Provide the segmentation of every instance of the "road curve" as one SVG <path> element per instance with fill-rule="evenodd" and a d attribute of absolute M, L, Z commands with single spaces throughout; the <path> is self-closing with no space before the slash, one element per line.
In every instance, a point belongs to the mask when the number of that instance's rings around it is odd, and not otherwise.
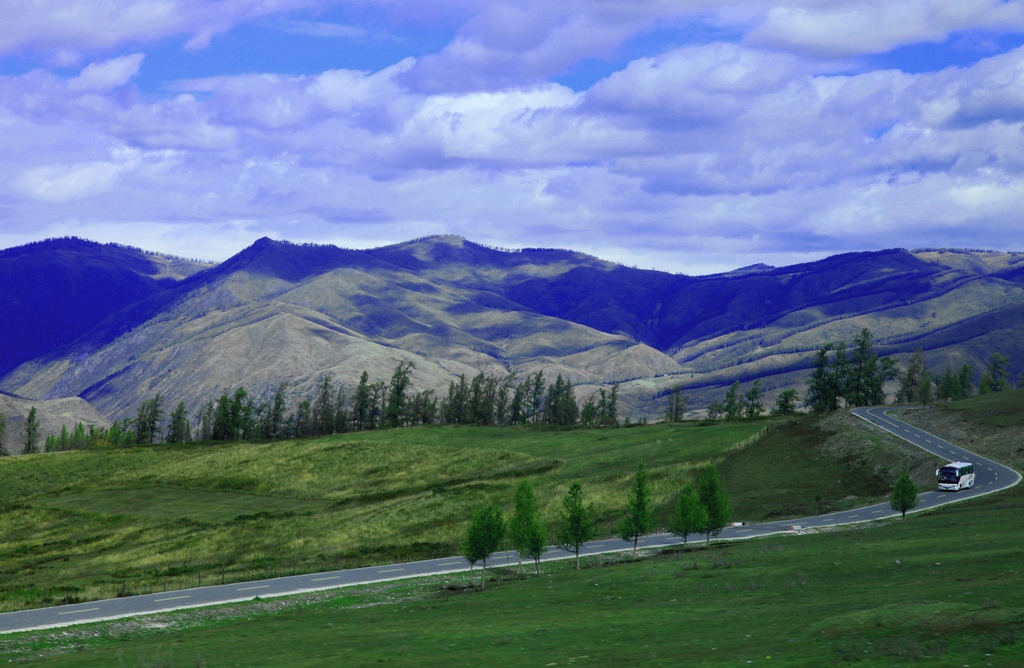
<path fill-rule="evenodd" d="M 284 577 L 240 583 L 209 586 L 0 614 L 0 634 L 66 626 L 254 599 L 258 597 L 274 597 L 398 579 L 468 571 L 471 565 L 462 557 L 445 558 Z M 932 491 L 922 494 L 915 512 L 1007 489 L 1020 482 L 1022 476 L 1012 469 L 959 447 L 886 414 L 883 407 L 853 409 L 853 414 L 941 458 L 975 462 L 976 482 L 974 488 L 953 493 Z M 780 533 L 795 532 L 883 519 L 896 516 L 886 502 L 856 509 L 797 519 L 729 527 L 723 530 L 716 540 L 740 540 Z M 632 544 L 616 538 L 588 542 L 580 551 L 581 556 L 632 550 Z M 638 548 L 656 548 L 681 544 L 680 539 L 670 534 L 652 534 L 641 538 Z M 488 566 L 508 566 L 519 562 L 515 552 L 494 553 L 488 561 Z M 571 558 L 573 554 L 552 546 L 541 559 L 547 561 Z"/>

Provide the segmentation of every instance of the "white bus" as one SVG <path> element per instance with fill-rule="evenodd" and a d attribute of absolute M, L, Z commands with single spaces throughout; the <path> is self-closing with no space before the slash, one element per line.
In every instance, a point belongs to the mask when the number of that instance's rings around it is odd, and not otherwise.
<path fill-rule="evenodd" d="M 967 488 L 973 487 L 975 481 L 974 464 L 967 462 L 952 462 L 943 466 L 936 471 L 939 491 L 956 491 Z"/>

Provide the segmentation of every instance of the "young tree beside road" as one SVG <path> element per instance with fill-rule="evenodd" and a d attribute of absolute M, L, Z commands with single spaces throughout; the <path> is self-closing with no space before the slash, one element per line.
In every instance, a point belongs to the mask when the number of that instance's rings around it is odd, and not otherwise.
<path fill-rule="evenodd" d="M 473 513 L 471 523 L 468 529 L 462 555 L 473 565 L 480 560 L 482 564 L 481 575 L 481 590 L 485 589 L 485 575 L 487 558 L 497 549 L 505 535 L 506 527 L 501 509 L 494 505 L 490 505 Z"/>
<path fill-rule="evenodd" d="M 563 500 L 563 511 L 561 519 L 561 525 L 558 535 L 558 544 L 560 548 L 575 554 L 575 568 L 579 571 L 579 552 L 582 545 L 594 536 L 596 527 L 595 525 L 593 503 L 584 507 L 582 489 L 580 482 L 573 482 Z"/>
<path fill-rule="evenodd" d="M 649 486 L 644 463 L 640 461 L 633 484 L 628 494 L 625 515 L 621 523 L 619 532 L 622 539 L 633 543 L 633 554 L 636 554 L 638 539 L 652 530 L 654 525 Z"/>
<path fill-rule="evenodd" d="M 918 494 L 916 486 L 908 473 L 904 472 L 897 480 L 890 496 L 890 506 L 893 510 L 901 513 L 901 516 L 905 518 L 906 512 L 917 506 L 918 500 Z"/>
<path fill-rule="evenodd" d="M 697 481 L 697 495 L 701 505 L 705 510 L 707 515 L 706 522 L 701 532 L 706 534 L 706 543 L 709 544 L 711 536 L 717 536 L 730 521 L 732 512 L 731 505 L 728 497 L 721 486 L 717 470 L 714 466 L 708 466 L 700 470 Z"/>
<path fill-rule="evenodd" d="M 514 549 L 518 552 L 520 559 L 520 570 L 523 554 L 535 560 L 536 573 L 539 574 L 539 560 L 545 550 L 545 530 L 540 520 L 538 505 L 529 481 L 523 479 L 516 491 L 514 513 L 509 523 L 509 535 Z"/>
<path fill-rule="evenodd" d="M 708 524 L 707 510 L 701 503 L 693 486 L 688 483 L 680 492 L 677 502 L 675 514 L 670 518 L 670 531 L 675 535 L 683 539 L 686 546 L 688 535 L 700 533 L 705 530 Z"/>

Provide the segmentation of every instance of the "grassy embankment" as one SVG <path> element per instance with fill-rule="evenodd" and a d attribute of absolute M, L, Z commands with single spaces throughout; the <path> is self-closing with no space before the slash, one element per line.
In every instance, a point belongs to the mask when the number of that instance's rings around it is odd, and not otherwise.
<path fill-rule="evenodd" d="M 385 662 L 394 665 L 699 665 L 1024 666 L 1024 485 L 1010 491 L 871 527 L 673 550 L 634 563 L 626 556 L 590 559 L 582 572 L 572 572 L 568 563 L 546 565 L 544 575 L 516 578 L 512 569 L 491 575 L 500 581 L 485 593 L 452 594 L 469 579 L 465 575 L 378 585 L 299 599 L 219 608 L 0 639 L 0 657 L 46 666 L 351 665 Z M 951 421 L 986 455 L 997 442 L 1014 466 L 1024 464 L 1024 411 L 1007 407 L 1023 400 L 1018 392 L 912 415 L 925 426 Z M 793 441 L 769 437 L 754 447 L 732 453 L 722 469 L 758 468 Z M 850 456 L 859 436 L 828 444 Z M 794 479 L 830 473 L 814 463 Z M 830 418 L 821 429 L 825 434 L 838 424 Z"/>
<path fill-rule="evenodd" d="M 810 514 L 871 501 L 885 494 L 898 469 L 913 465 L 927 473 L 935 467 L 916 451 L 908 452 L 854 421 L 852 432 L 845 424 L 799 424 L 768 433 L 755 447 L 736 447 L 773 423 L 761 422 L 557 432 L 527 429 L 425 428 L 346 435 L 305 442 L 176 447 L 157 446 L 7 458 L 0 461 L 0 611 L 98 598 L 193 586 L 199 582 L 226 582 L 455 553 L 471 510 L 492 501 L 510 507 L 515 485 L 523 476 L 531 480 L 553 535 L 562 497 L 571 480 L 582 480 L 587 501 L 594 501 L 603 533 L 612 535 L 638 460 L 647 464 L 660 526 L 666 527 L 676 493 L 700 465 L 719 460 L 724 482 L 733 496 L 736 519 L 748 520 Z"/>

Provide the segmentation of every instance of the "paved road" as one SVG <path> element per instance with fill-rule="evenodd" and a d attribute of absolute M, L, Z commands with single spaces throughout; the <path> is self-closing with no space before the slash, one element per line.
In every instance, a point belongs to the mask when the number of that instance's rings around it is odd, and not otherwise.
<path fill-rule="evenodd" d="M 57 627 L 252 599 L 256 597 L 272 597 L 405 578 L 467 571 L 471 567 L 461 556 L 279 578 L 225 585 L 219 585 L 0 614 L 0 633 Z M 885 408 L 859 408 L 852 411 L 855 415 L 941 458 L 975 462 L 976 483 L 973 489 L 953 493 L 933 491 L 922 494 L 915 512 L 1005 489 L 1019 483 L 1021 476 L 1010 468 L 970 452 L 885 414 Z M 728 527 L 720 533 L 719 540 L 736 540 L 889 518 L 898 515 L 885 503 L 811 517 L 758 524 Z M 592 555 L 633 549 L 631 544 L 616 538 L 589 542 L 581 550 L 581 555 Z M 639 548 L 651 548 L 678 545 L 681 541 L 671 534 L 653 534 L 640 539 Z M 487 566 L 514 565 L 518 560 L 515 552 L 493 554 Z M 571 558 L 573 554 L 557 548 L 550 548 L 541 561 Z M 693 540 L 702 541 L 703 536 L 695 536 Z"/>

